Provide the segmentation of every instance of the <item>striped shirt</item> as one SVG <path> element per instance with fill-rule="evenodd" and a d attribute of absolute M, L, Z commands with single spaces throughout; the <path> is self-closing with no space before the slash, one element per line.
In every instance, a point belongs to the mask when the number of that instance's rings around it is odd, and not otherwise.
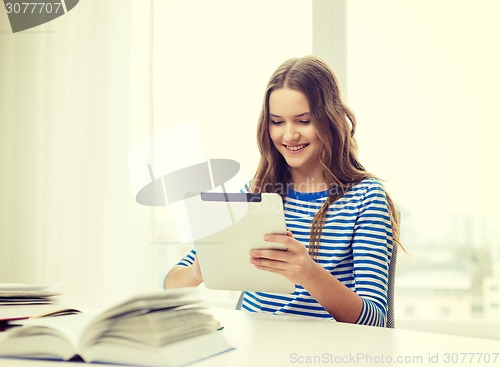
<path fill-rule="evenodd" d="M 356 323 L 377 326 L 385 326 L 387 310 L 388 271 L 393 246 L 392 231 L 387 200 L 383 186 L 375 178 L 367 178 L 347 190 L 344 195 L 329 207 L 322 233 L 316 261 L 348 288 L 357 293 L 362 298 L 362 310 Z M 328 319 L 334 319 L 303 287 L 297 285 L 293 294 L 278 294 L 259 292 L 245 292 L 241 309 L 251 312 L 259 312 L 277 314 L 290 314 Z M 291 231 L 294 237 L 307 248 L 309 243 L 312 219 L 328 197 L 328 191 L 309 193 L 298 192 L 289 188 L 284 201 L 284 207 L 287 229 Z M 194 249 L 177 264 L 186 266 L 193 263 L 195 254 Z"/>

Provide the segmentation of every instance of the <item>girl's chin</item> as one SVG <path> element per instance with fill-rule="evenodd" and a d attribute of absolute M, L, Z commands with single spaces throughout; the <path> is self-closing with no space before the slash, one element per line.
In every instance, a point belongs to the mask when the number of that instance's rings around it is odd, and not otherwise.
<path fill-rule="evenodd" d="M 286 161 L 288 165 L 291 169 L 299 169 L 304 167 L 304 164 L 301 162 L 297 162 L 297 160 L 286 160 Z"/>

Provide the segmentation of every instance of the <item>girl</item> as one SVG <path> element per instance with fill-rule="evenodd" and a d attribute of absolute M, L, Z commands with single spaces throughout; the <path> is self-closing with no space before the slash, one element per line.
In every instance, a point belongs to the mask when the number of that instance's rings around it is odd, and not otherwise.
<path fill-rule="evenodd" d="M 398 243 L 399 226 L 396 208 L 379 181 L 362 166 L 357 157 L 357 147 L 354 137 L 356 122 L 354 115 L 343 102 L 334 74 L 325 62 L 314 56 L 286 60 L 275 72 L 268 83 L 258 125 L 258 142 L 261 158 L 256 174 L 247 189 L 251 192 L 277 192 L 283 197 L 288 234 L 284 235 L 268 234 L 265 241 L 284 243 L 288 251 L 256 249 L 251 251 L 249 261 L 259 269 L 280 274 L 296 284 L 296 291 L 291 295 L 254 292 L 245 292 L 242 305 L 243 310 L 279 314 L 294 314 L 333 319 L 344 322 L 381 326 L 386 324 L 388 271 L 394 245 Z M 193 250 L 167 275 L 165 287 L 195 286 L 203 282 L 195 251 Z"/>

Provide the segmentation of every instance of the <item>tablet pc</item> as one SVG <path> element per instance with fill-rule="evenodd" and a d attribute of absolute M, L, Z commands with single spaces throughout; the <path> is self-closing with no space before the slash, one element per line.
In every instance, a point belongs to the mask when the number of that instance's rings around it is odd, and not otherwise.
<path fill-rule="evenodd" d="M 273 193 L 226 193 L 204 192 L 189 200 L 188 215 L 194 242 L 205 286 L 211 289 L 284 293 L 292 293 L 295 289 L 294 283 L 280 275 L 255 268 L 250 262 L 250 250 L 257 248 L 266 248 L 286 250 L 286 245 L 268 242 L 263 239 L 265 234 L 286 234 L 286 227 L 282 199 L 280 195 Z"/>

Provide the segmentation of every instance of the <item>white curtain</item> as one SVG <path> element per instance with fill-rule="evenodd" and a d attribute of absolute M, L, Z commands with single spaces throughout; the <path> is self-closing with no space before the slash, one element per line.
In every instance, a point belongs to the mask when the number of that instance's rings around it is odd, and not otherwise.
<path fill-rule="evenodd" d="M 61 283 L 61 289 L 69 299 L 77 298 L 80 305 L 88 297 L 93 302 L 157 286 L 149 242 L 151 238 L 151 208 L 138 206 L 129 184 L 128 154 L 133 146 L 149 136 L 152 131 L 151 80 L 152 64 L 152 1 L 99 0 L 95 1 L 82 1 L 69 13 L 51 22 L 24 32 L 12 34 L 4 11 L 0 14 L 0 282 Z"/>

